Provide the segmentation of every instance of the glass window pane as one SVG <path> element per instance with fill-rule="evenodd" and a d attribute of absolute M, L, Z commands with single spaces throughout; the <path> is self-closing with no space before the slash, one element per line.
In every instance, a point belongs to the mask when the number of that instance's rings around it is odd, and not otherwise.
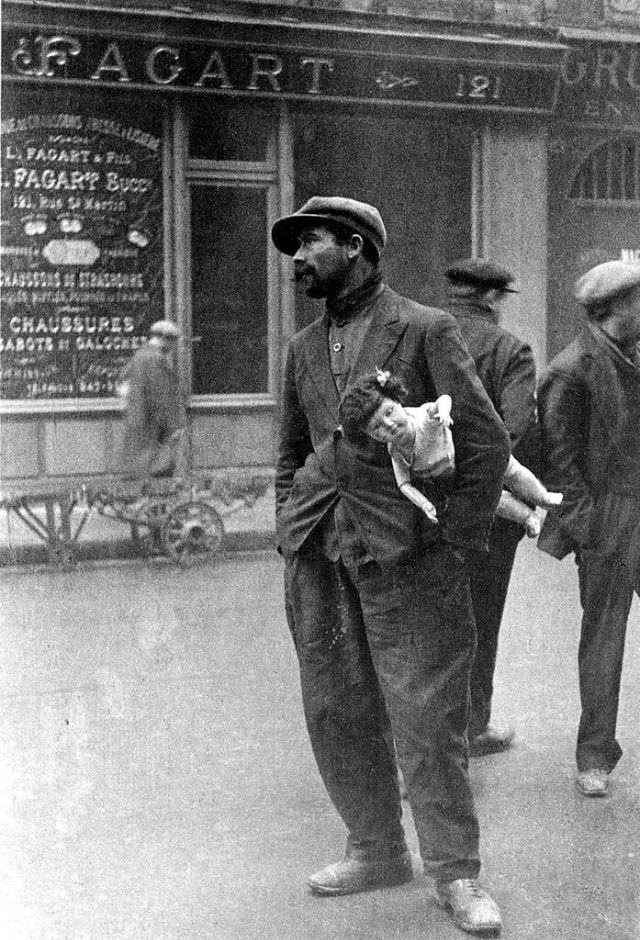
<path fill-rule="evenodd" d="M 189 152 L 191 158 L 205 160 L 263 162 L 267 160 L 267 147 L 270 133 L 276 125 L 272 106 L 258 103 L 254 104 L 243 101 L 241 105 L 209 98 L 190 105 L 190 141 Z"/>
<path fill-rule="evenodd" d="M 208 185 L 194 185 L 191 190 L 192 270 L 193 395 L 268 392 L 267 301 L 267 214 L 266 189 Z"/>
<path fill-rule="evenodd" d="M 145 338 L 150 323 L 165 316 L 164 265 L 162 112 L 157 99 L 116 94 L 103 89 L 94 95 L 81 88 L 56 92 L 10 82 L 2 95 L 2 133 L 0 208 L 2 219 L 2 313 L 0 317 L 0 394 L 3 399 L 86 399 L 115 396 L 119 372 Z"/>

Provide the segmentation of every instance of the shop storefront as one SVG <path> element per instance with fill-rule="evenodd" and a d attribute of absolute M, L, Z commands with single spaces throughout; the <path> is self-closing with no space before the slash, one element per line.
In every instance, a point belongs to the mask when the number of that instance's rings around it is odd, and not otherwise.
<path fill-rule="evenodd" d="M 572 339 L 583 320 L 583 313 L 572 297 L 572 287 L 576 279 L 592 266 L 609 260 L 620 259 L 640 261 L 640 34 L 622 34 L 566 29 L 560 34 L 569 47 L 562 66 L 559 101 L 549 138 L 549 260 L 548 355 L 553 355 Z"/>
<path fill-rule="evenodd" d="M 557 103 L 564 45 L 537 31 L 516 37 L 433 31 L 424 23 L 373 29 L 353 20 L 321 26 L 311 21 L 145 15 L 132 9 L 100 13 L 6 2 L 4 19 L 2 145 L 2 344 L 3 480 L 93 477 L 118 474 L 121 419 L 117 394 L 117 375 L 156 318 L 170 317 L 182 327 L 181 379 L 189 401 L 192 469 L 273 466 L 283 352 L 291 332 L 316 314 L 310 303 L 294 294 L 290 261 L 277 255 L 268 237 L 273 221 L 316 193 L 342 193 L 377 204 L 390 232 L 385 275 L 393 287 L 426 303 L 440 303 L 443 293 L 442 272 L 449 261 L 472 252 L 497 256 L 516 273 L 522 292 L 510 311 L 512 326 L 529 339 L 540 359 L 546 350 L 547 129 Z"/>

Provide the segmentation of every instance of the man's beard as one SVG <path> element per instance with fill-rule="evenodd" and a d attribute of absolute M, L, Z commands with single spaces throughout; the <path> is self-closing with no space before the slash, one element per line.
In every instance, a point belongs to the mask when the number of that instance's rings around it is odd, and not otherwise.
<path fill-rule="evenodd" d="M 322 282 L 316 279 L 310 283 L 305 289 L 306 295 L 317 300 L 328 296 L 330 292 L 330 288 Z"/>
<path fill-rule="evenodd" d="M 303 289 L 307 295 L 313 298 L 320 298 L 325 296 L 324 286 L 318 281 L 316 273 L 310 266 L 305 266 L 295 270 L 294 275 L 294 280 L 297 284 L 301 284 L 304 280 L 309 279 L 305 284 Z"/>
<path fill-rule="evenodd" d="M 335 271 L 330 278 L 323 278 L 319 277 L 316 271 L 309 266 L 298 269 L 294 273 L 294 279 L 298 284 L 306 278 L 309 279 L 304 288 L 306 295 L 315 299 L 330 297 L 338 292 L 346 276 L 346 271 Z"/>

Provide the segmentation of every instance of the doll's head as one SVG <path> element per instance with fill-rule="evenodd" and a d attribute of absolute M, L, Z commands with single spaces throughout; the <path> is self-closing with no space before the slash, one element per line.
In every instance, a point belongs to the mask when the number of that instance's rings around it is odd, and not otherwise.
<path fill-rule="evenodd" d="M 350 387 L 341 402 L 339 410 L 339 418 L 346 437 L 355 437 L 365 434 L 388 443 L 392 438 L 385 430 L 385 424 L 382 420 L 382 411 L 393 412 L 397 420 L 401 420 L 405 410 L 401 407 L 407 396 L 407 392 L 401 381 L 389 372 L 377 369 L 375 373 L 366 374 L 357 384 Z"/>

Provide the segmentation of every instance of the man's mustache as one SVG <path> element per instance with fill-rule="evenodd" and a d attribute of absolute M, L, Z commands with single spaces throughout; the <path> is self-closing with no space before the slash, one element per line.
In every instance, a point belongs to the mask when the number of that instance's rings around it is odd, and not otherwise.
<path fill-rule="evenodd" d="M 300 281 L 302 278 L 309 274 L 313 274 L 315 273 L 312 267 L 307 265 L 303 265 L 295 268 L 294 272 L 293 281 L 296 282 Z"/>

